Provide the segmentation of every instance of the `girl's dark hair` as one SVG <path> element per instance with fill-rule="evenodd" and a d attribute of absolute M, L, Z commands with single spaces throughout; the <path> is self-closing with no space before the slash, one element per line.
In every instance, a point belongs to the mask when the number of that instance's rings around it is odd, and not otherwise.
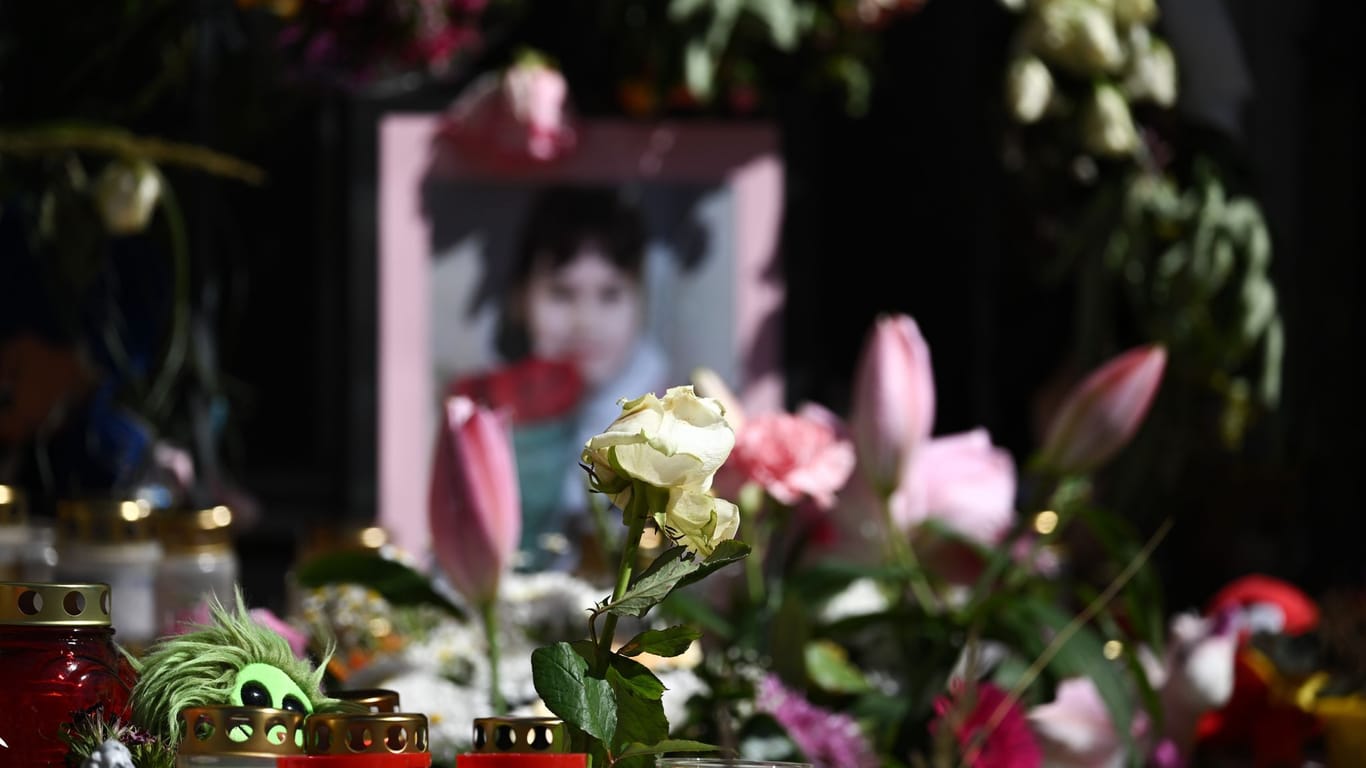
<path fill-rule="evenodd" d="M 604 256 L 617 268 L 639 279 L 643 271 L 646 239 L 642 216 L 636 207 L 624 201 L 617 190 L 609 187 L 575 186 L 553 186 L 540 191 L 532 203 L 524 223 L 510 274 L 509 297 L 502 307 L 496 341 L 497 350 L 507 360 L 517 359 L 528 355 L 530 344 L 518 304 L 534 270 L 540 267 L 558 268 L 572 261 L 586 242 L 594 242 L 601 248 Z"/>

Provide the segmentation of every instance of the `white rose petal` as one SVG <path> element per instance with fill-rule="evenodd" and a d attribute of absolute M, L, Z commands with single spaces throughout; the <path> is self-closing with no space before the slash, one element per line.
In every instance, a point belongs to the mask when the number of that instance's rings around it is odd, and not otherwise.
<path fill-rule="evenodd" d="M 706 493 L 684 489 L 671 489 L 668 504 L 661 520 L 656 516 L 657 522 L 669 537 L 680 542 L 703 557 L 709 556 L 720 542 L 734 538 L 739 526 L 739 510 L 733 503 Z"/>
<path fill-rule="evenodd" d="M 1052 77 L 1044 63 L 1035 57 L 1027 56 L 1016 60 L 1011 64 L 1007 77 L 1007 104 L 1011 114 L 1019 123 L 1028 124 L 1036 122 L 1045 112 L 1052 98 L 1054 86 Z"/>

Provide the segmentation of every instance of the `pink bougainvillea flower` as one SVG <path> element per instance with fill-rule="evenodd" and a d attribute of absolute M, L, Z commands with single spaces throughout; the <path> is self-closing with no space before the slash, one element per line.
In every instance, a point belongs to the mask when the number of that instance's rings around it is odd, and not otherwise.
<path fill-rule="evenodd" d="M 943 727 L 950 727 L 962 753 L 962 763 L 970 768 L 1039 768 L 1042 764 L 1043 755 L 1018 702 L 1009 702 L 997 721 L 997 713 L 1007 700 L 1007 694 L 997 686 L 982 682 L 970 687 L 957 680 L 951 687 L 951 695 L 936 698 L 934 705 L 937 717 L 930 724 L 931 733 Z"/>
<path fill-rule="evenodd" d="M 830 711 L 814 705 L 799 693 L 786 688 L 775 675 L 769 674 L 760 681 L 756 695 L 756 709 L 770 715 L 782 726 L 807 759 L 817 768 L 874 768 L 881 763 L 855 720 L 847 715 Z"/>
<path fill-rule="evenodd" d="M 808 498 L 826 510 L 833 505 L 836 492 L 844 486 L 853 470 L 855 462 L 853 445 L 841 435 L 837 417 L 819 406 L 808 405 L 796 414 L 778 413 L 761 415 L 747 420 L 744 429 L 738 433 L 731 459 L 734 469 L 748 480 L 760 484 L 769 495 L 782 504 L 793 505 Z"/>
<path fill-rule="evenodd" d="M 861 471 L 876 492 L 883 497 L 889 496 L 898 486 L 915 452 L 930 436 L 934 421 L 935 393 L 929 349 L 914 320 L 904 315 L 878 317 L 864 345 L 855 377 L 850 425 Z"/>
<path fill-rule="evenodd" d="M 908 469 L 905 479 L 892 499 L 893 519 L 904 529 L 911 529 L 930 519 L 937 520 L 966 538 L 987 546 L 998 544 L 1012 523 L 1016 488 L 1016 473 L 1013 461 L 1007 452 L 992 445 L 989 434 L 983 428 L 969 432 L 935 438 L 922 445 Z"/>
<path fill-rule="evenodd" d="M 467 398 L 458 396 L 446 400 L 432 471 L 429 504 L 430 522 L 435 559 L 454 587 L 475 604 L 485 604 L 495 598 L 500 576 L 510 565 L 518 547 L 521 529 L 521 511 L 517 473 L 508 422 L 502 414 L 482 408 Z"/>
<path fill-rule="evenodd" d="M 562 74 L 541 56 L 529 55 L 500 73 L 492 73 L 473 82 L 447 111 L 439 135 L 473 160 L 489 161 L 505 166 L 545 164 L 558 159 L 575 147 L 577 137 L 568 105 L 568 86 Z"/>
<path fill-rule="evenodd" d="M 1130 350 L 1112 359 L 1088 375 L 1068 396 L 1050 424 L 1039 457 L 1040 465 L 1057 473 L 1080 474 L 1091 472 L 1107 462 L 1132 439 L 1145 417 L 1162 380 L 1167 358 L 1166 349 L 1159 345 L 1149 345 Z"/>

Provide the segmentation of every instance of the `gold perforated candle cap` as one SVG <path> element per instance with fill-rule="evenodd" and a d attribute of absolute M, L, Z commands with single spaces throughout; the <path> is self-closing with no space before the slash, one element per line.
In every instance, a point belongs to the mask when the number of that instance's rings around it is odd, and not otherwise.
<path fill-rule="evenodd" d="M 306 752 L 311 755 L 397 754 L 428 752 L 428 722 L 425 715 L 416 713 L 315 713 L 308 718 L 306 728 Z"/>
<path fill-rule="evenodd" d="M 304 754 L 303 739 L 304 714 L 288 710 L 257 707 L 208 706 L 184 708 L 180 714 L 184 735 L 179 746 L 179 753 L 183 755 L 246 756 L 270 757 L 298 755 Z"/>
<path fill-rule="evenodd" d="M 568 730 L 562 720 L 555 718 L 525 718 L 490 717 L 474 719 L 473 751 L 477 753 L 570 753 Z"/>
<path fill-rule="evenodd" d="M 110 627 L 110 588 L 104 584 L 64 584 L 17 582 L 0 582 L 0 625 L 95 627 Z"/>
<path fill-rule="evenodd" d="M 231 528 L 233 517 L 230 508 L 221 505 L 203 509 L 158 514 L 156 527 L 163 545 L 168 551 L 187 551 L 220 549 L 231 545 Z"/>
<path fill-rule="evenodd" d="M 357 689 L 353 690 L 342 690 L 328 693 L 333 698 L 354 703 L 364 707 L 372 713 L 395 713 L 399 711 L 400 698 L 398 692 L 386 689 Z"/>
<path fill-rule="evenodd" d="M 57 502 L 58 535 L 65 542 L 82 542 L 94 544 L 116 544 L 128 542 L 148 541 L 156 539 L 152 507 L 148 502 L 141 500 L 69 500 Z"/>

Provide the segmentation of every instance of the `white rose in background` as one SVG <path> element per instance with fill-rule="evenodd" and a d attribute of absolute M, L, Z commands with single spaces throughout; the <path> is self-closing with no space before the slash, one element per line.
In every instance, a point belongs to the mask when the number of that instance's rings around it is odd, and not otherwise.
<path fill-rule="evenodd" d="M 1123 86 L 1130 99 L 1135 102 L 1149 101 L 1165 108 L 1175 105 L 1177 93 L 1177 72 L 1174 54 L 1166 43 L 1153 37 L 1145 27 L 1135 27 L 1130 35 L 1130 60 Z"/>
<path fill-rule="evenodd" d="M 1054 0 L 1039 8 L 1026 29 L 1026 38 L 1031 48 L 1047 60 L 1079 76 L 1088 76 L 1119 71 L 1125 61 L 1124 52 L 1110 11 L 1102 5 L 1086 0 Z"/>

